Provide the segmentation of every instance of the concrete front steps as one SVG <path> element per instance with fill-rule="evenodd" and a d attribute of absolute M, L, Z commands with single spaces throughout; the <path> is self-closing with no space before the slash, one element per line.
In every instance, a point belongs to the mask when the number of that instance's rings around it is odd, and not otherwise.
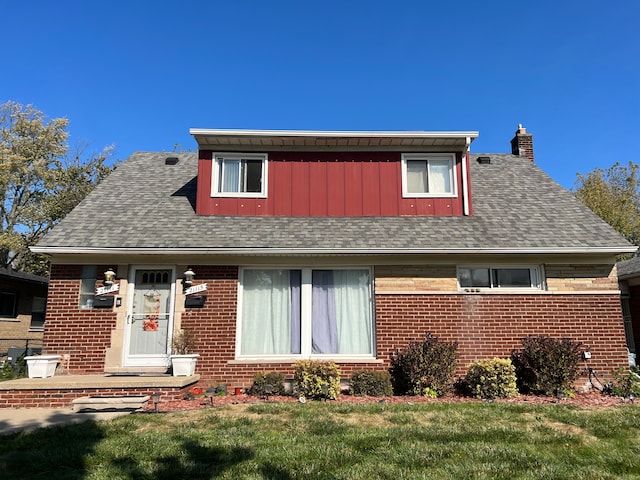
<path fill-rule="evenodd" d="M 64 375 L 45 378 L 26 378 L 0 382 L 0 408 L 74 408 L 74 400 L 92 398 L 150 397 L 155 393 L 159 394 L 159 404 L 169 401 L 180 400 L 184 398 L 189 388 L 199 381 L 200 376 L 196 375 L 185 377 L 175 377 L 168 375 Z M 94 400 L 92 408 L 96 408 L 101 404 L 109 404 L 103 400 Z M 103 408 L 116 408 L 112 405 Z"/>
<path fill-rule="evenodd" d="M 94 412 L 129 411 L 131 412 L 143 409 L 150 399 L 150 395 L 134 395 L 130 396 L 89 396 L 77 398 L 72 401 L 73 410 L 77 412 Z"/>

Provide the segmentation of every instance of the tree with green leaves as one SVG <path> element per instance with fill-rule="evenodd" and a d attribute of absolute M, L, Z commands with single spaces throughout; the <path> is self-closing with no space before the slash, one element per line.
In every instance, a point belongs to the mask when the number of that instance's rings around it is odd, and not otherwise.
<path fill-rule="evenodd" d="M 45 257 L 30 252 L 29 247 L 36 244 L 47 232 L 63 218 L 105 177 L 112 171 L 112 167 L 105 164 L 111 154 L 112 146 L 84 159 L 84 148 L 76 147 L 72 153 L 68 147 L 67 118 L 46 119 L 44 113 L 30 105 L 24 106 L 11 100 L 0 106 L 0 268 L 10 267 L 40 275 L 48 275 L 48 265 Z"/>
<path fill-rule="evenodd" d="M 573 191 L 578 199 L 625 237 L 634 245 L 640 245 L 640 166 L 630 161 L 627 166 L 618 162 L 606 169 L 598 168 L 585 175 L 579 173 Z"/>

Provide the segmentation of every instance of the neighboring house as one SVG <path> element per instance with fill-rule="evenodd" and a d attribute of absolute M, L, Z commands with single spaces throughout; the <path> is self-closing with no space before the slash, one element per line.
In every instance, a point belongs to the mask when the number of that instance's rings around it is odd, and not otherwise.
<path fill-rule="evenodd" d="M 356 369 L 388 369 L 390 354 L 429 332 L 444 340 L 458 342 L 459 375 L 472 360 L 510 354 L 527 335 L 571 337 L 591 351 L 590 365 L 603 374 L 628 363 L 615 264 L 615 256 L 636 249 L 534 164 L 532 136 L 519 127 L 510 154 L 470 154 L 470 146 L 478 132 L 374 132 L 190 130 L 198 144 L 198 153 L 135 153 L 121 165 L 32 250 L 51 256 L 52 266 L 45 337 L 45 352 L 68 355 L 71 373 L 166 372 L 172 334 L 180 328 L 197 332 L 200 381 L 247 387 L 256 371 L 279 370 L 290 376 L 295 360 L 309 358 L 334 360 L 346 376 Z M 116 272 L 114 284 L 104 286 L 105 271 Z"/>
<path fill-rule="evenodd" d="M 634 257 L 634 258 L 620 262 L 616 265 L 619 284 L 622 295 L 621 297 L 627 347 L 629 351 L 629 358 L 630 364 L 635 365 L 637 360 L 637 356 L 640 339 L 640 257 Z"/>
<path fill-rule="evenodd" d="M 14 356 L 15 351 L 22 355 L 28 347 L 31 353 L 41 351 L 44 326 L 48 282 L 46 278 L 10 269 L 0 268 L 0 361 L 5 360 L 10 352 Z"/>

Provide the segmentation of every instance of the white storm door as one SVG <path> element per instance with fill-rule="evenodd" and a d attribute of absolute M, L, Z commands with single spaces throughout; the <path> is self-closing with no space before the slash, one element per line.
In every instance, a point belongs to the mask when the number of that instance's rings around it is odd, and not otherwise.
<path fill-rule="evenodd" d="M 125 351 L 124 366 L 142 366 L 153 367 L 169 365 L 170 344 L 174 313 L 175 281 L 175 269 L 171 267 L 132 267 L 129 290 L 127 322 L 125 336 Z"/>

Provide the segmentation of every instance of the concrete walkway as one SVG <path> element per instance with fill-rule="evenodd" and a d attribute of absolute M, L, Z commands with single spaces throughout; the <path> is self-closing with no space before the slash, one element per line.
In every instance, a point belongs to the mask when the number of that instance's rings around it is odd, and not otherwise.
<path fill-rule="evenodd" d="M 88 412 L 76 412 L 70 408 L 23 408 L 19 409 L 7 408 L 0 408 L 0 436 L 22 431 L 29 431 L 50 426 L 77 423 L 89 420 L 99 421 L 100 420 L 107 420 L 121 416 L 128 415 L 130 411 Z"/>

